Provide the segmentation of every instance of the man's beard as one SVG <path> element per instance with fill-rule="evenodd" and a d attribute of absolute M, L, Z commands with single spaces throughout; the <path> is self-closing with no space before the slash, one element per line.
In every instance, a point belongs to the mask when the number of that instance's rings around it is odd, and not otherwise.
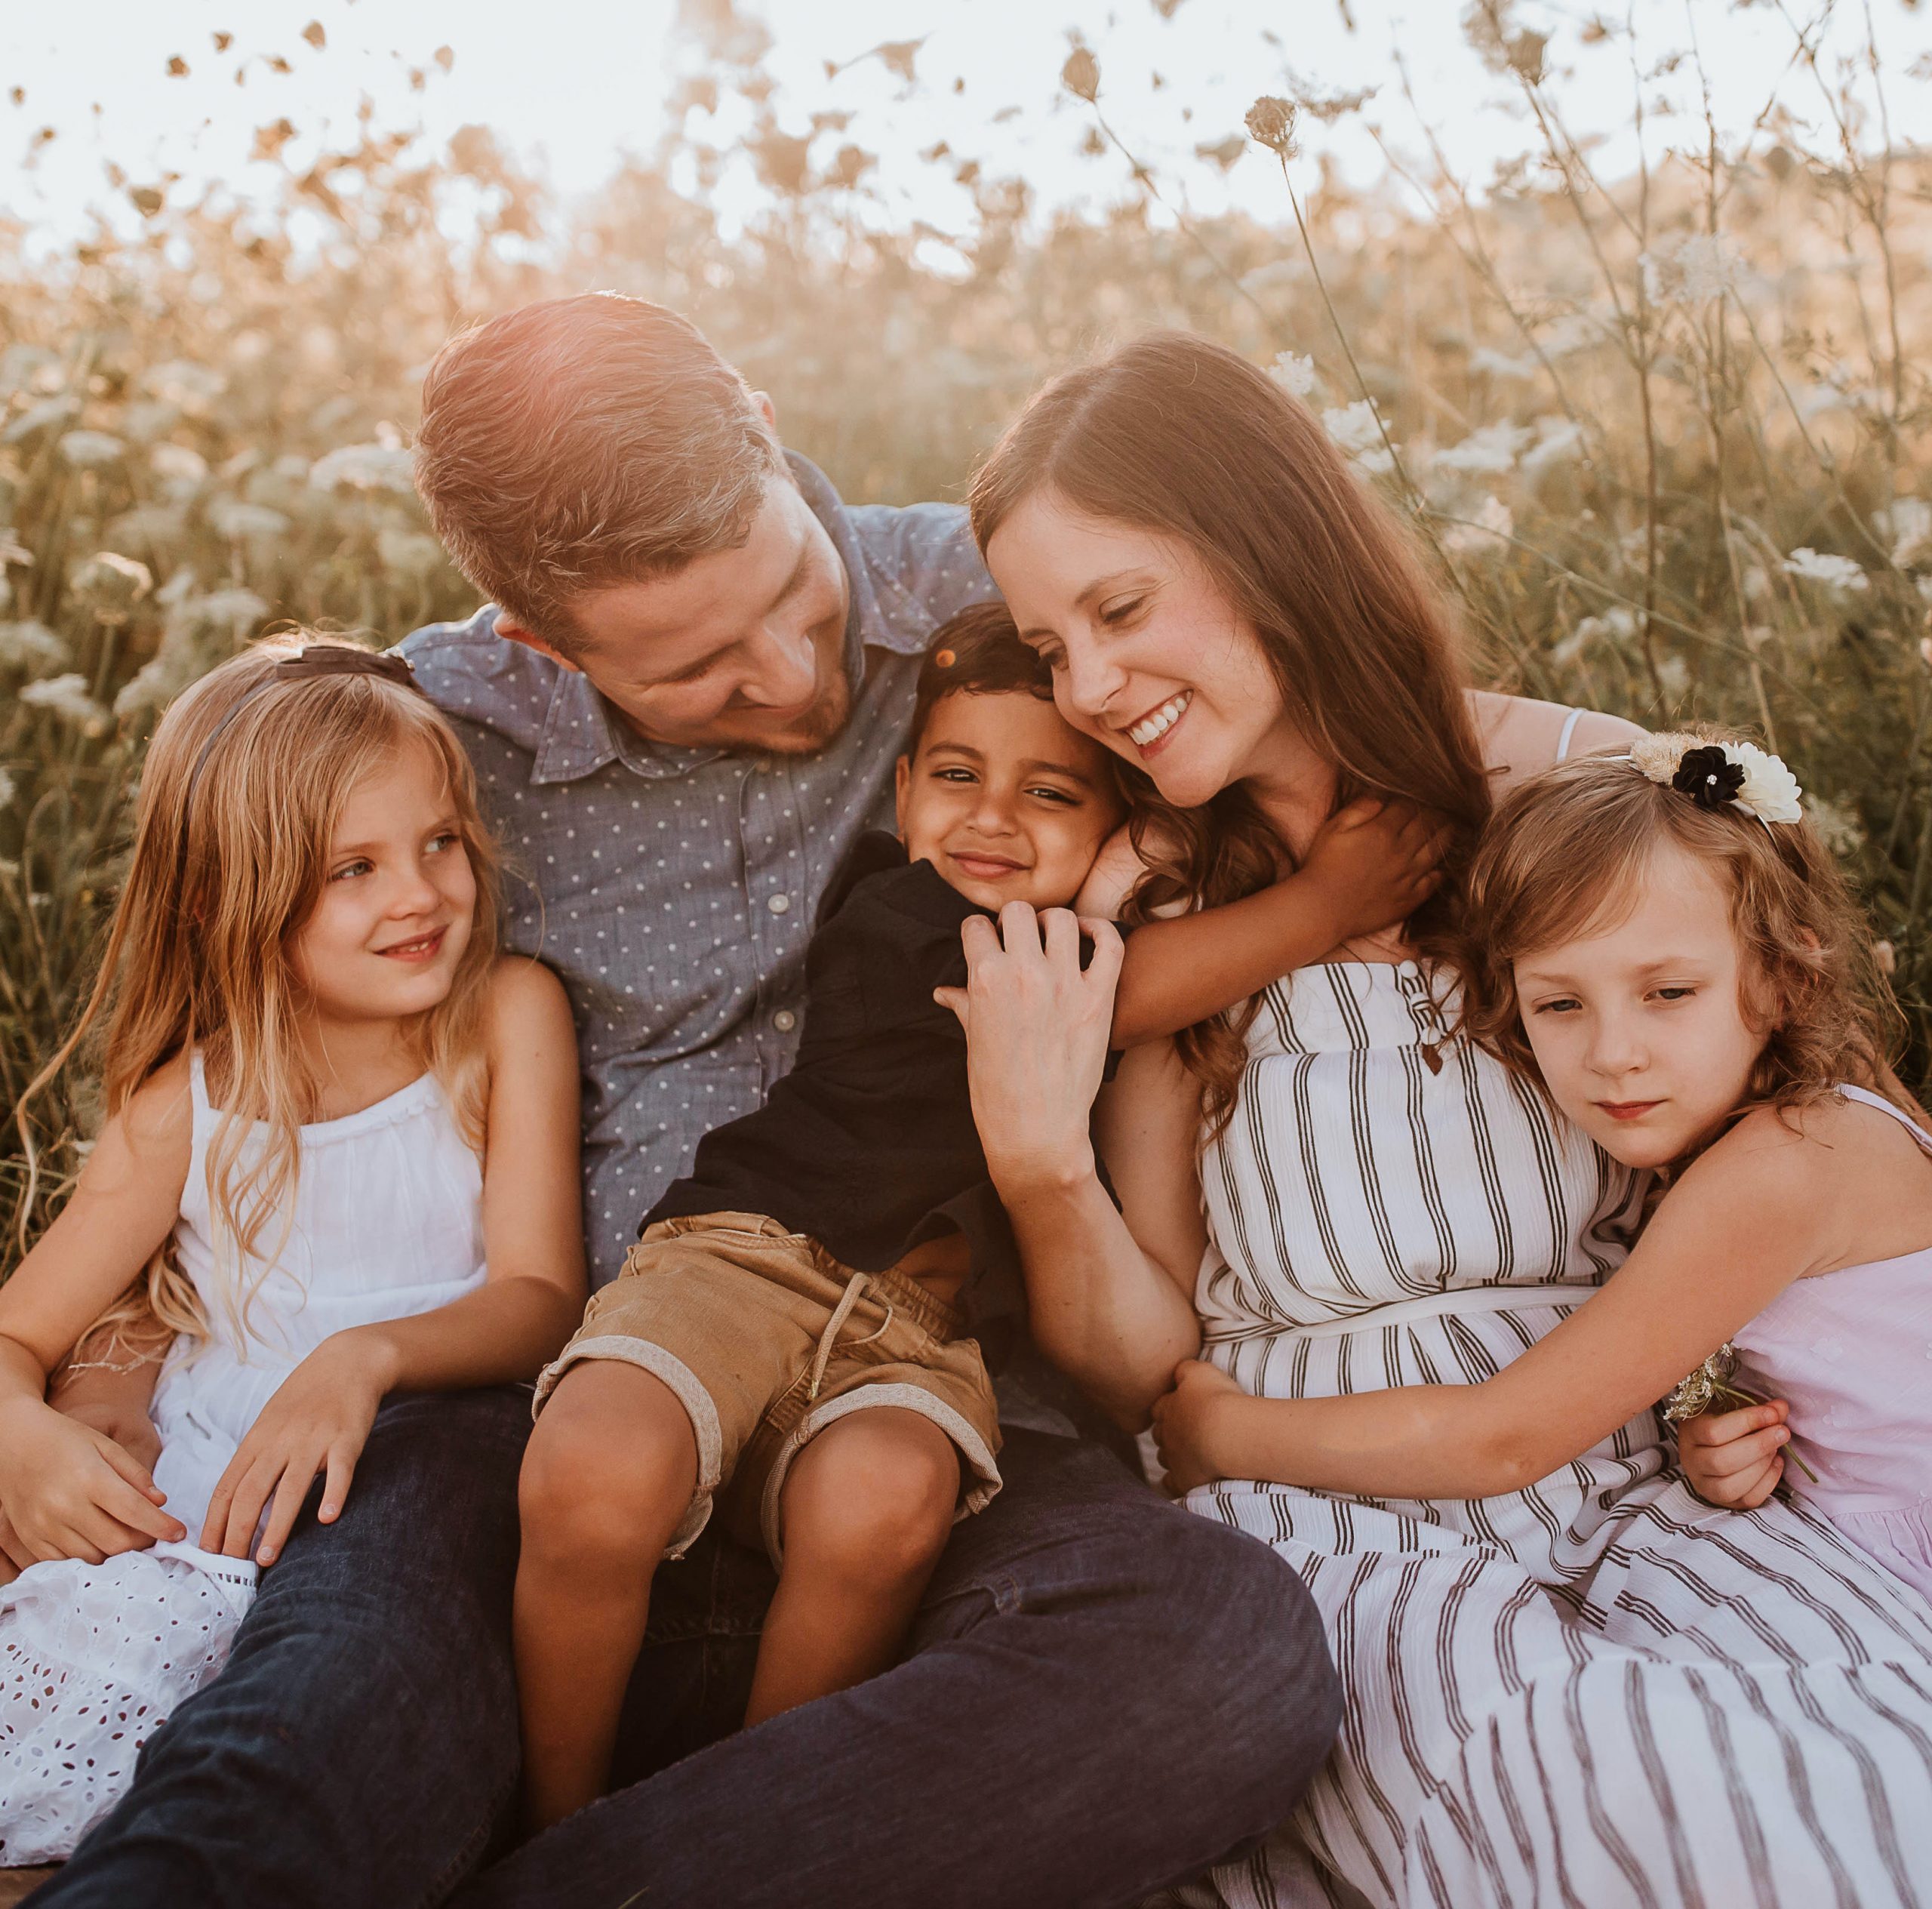
<path fill-rule="evenodd" d="M 830 742 L 844 728 L 851 713 L 852 698 L 850 685 L 842 668 L 834 667 L 826 695 L 779 736 L 758 740 L 757 746 L 773 754 L 789 756 L 814 754 Z"/>

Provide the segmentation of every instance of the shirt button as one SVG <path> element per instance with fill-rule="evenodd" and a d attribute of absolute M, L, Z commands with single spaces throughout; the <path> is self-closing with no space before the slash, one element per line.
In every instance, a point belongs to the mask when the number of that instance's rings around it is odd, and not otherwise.
<path fill-rule="evenodd" d="M 782 915 L 788 912 L 791 905 L 789 896 L 782 893 L 772 895 L 768 899 L 767 906 L 769 912 L 774 915 Z"/>
<path fill-rule="evenodd" d="M 775 1029 L 783 1033 L 788 1033 L 794 1030 L 797 1024 L 797 1016 L 790 1009 L 780 1009 L 773 1016 L 773 1024 Z"/>

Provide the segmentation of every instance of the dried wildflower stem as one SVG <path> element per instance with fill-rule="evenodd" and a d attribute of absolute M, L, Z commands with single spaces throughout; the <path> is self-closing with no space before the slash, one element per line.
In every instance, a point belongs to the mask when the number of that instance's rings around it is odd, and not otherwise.
<path fill-rule="evenodd" d="M 1269 337 L 1284 349 L 1294 342 L 1278 330 L 1273 315 L 1208 242 L 1187 216 L 1164 196 L 1150 168 L 1142 162 L 1118 134 L 1095 98 L 1087 101 L 1103 134 L 1128 162 L 1137 185 L 1175 220 L 1177 226 L 1211 264 L 1219 276 L 1258 314 Z"/>
<path fill-rule="evenodd" d="M 1298 234 L 1326 312 L 1358 391 L 1368 405 L 1382 445 L 1401 483 L 1412 511 L 1424 528 L 1439 556 L 1447 557 L 1432 531 L 1426 530 L 1427 506 L 1391 437 L 1355 356 L 1347 331 L 1335 307 L 1318 260 L 1288 168 L 1287 152 L 1278 149 L 1276 155 Z"/>
<path fill-rule="evenodd" d="M 1440 229 L 1493 296 L 1549 379 L 1558 405 L 1567 419 L 1587 436 L 1595 429 L 1595 421 L 1574 403 L 1567 385 L 1509 290 L 1481 234 L 1480 226 L 1465 187 L 1451 168 L 1434 128 L 1424 119 L 1414 92 L 1406 60 L 1398 53 L 1395 61 L 1402 91 L 1421 128 L 1439 176 L 1454 196 L 1467 236 L 1440 211 L 1432 196 L 1387 144 L 1377 128 L 1369 128 L 1371 135 L 1392 171 L 1418 194 L 1437 229 Z"/>

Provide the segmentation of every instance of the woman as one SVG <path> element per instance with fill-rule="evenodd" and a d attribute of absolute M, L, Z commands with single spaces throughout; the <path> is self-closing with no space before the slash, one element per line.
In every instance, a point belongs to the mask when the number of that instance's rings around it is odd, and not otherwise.
<path fill-rule="evenodd" d="M 1212 1360 L 1254 1392 L 1299 1396 L 1488 1375 L 1549 1329 L 1620 1261 L 1637 1212 L 1632 1181 L 1481 1053 L 1442 1037 L 1458 878 L 1497 782 L 1634 734 L 1627 724 L 1465 689 L 1442 608 L 1392 521 L 1353 479 L 1308 414 L 1252 367 L 1199 340 L 1155 336 L 1046 387 L 990 457 L 974 489 L 975 530 L 1023 634 L 1051 662 L 1063 711 L 1140 770 L 1172 815 L 1141 898 L 1220 900 L 1290 865 L 1337 802 L 1376 791 L 1443 811 L 1456 830 L 1444 891 L 1400 936 L 1355 944 L 1271 989 L 1243 1027 L 1128 1057 L 1100 1131 L 1124 1211 L 1117 1213 L 1095 1178 L 1084 1115 L 1102 1067 L 1109 960 L 1083 976 L 1060 936 L 1046 946 L 1025 921 L 968 925 L 975 1109 L 1025 1256 L 1041 1344 L 1131 1425 L 1202 1342 Z M 1739 1515 L 1703 1507 L 1669 1469 L 1647 1412 L 1567 1469 L 1518 1494 L 1472 1503 L 1380 1503 L 1232 1480 L 1192 1494 L 1189 1506 L 1268 1541 L 1300 1569 L 1322 1610 L 1347 1693 L 1341 1744 L 1291 1827 L 1216 1880 L 1231 1903 L 1915 1903 L 1932 1873 L 1932 1612 L 1797 1504 Z"/>

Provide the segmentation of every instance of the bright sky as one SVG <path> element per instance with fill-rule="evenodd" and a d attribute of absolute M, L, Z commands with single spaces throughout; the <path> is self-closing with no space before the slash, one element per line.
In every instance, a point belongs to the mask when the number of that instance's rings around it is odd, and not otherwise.
<path fill-rule="evenodd" d="M 105 174 L 113 162 L 137 185 L 181 174 L 177 194 L 214 180 L 246 195 L 273 176 L 248 156 L 256 127 L 286 116 L 299 130 L 284 157 L 300 167 L 328 128 L 347 129 L 366 96 L 380 126 L 418 128 L 435 148 L 461 125 L 482 122 L 568 197 L 594 190 L 624 153 L 648 153 L 663 134 L 666 94 L 700 60 L 669 0 L 68 0 L 47 7 L 0 6 L 0 175 L 11 181 L 0 209 L 26 223 L 35 251 L 57 247 L 86 229 L 94 208 L 125 227 L 136 217 Z M 1072 34 L 1100 57 L 1103 109 L 1169 192 L 1204 214 L 1232 202 L 1275 220 L 1283 211 L 1271 157 L 1252 148 L 1226 175 L 1193 152 L 1236 131 L 1257 94 L 1288 90 L 1291 72 L 1326 94 L 1380 87 L 1361 118 L 1308 128 L 1304 177 L 1325 150 L 1355 179 L 1372 178 L 1382 165 L 1362 122 L 1377 123 L 1405 154 L 1423 151 L 1417 119 L 1404 100 L 1395 54 L 1404 57 L 1419 106 L 1457 168 L 1478 181 L 1531 141 L 1521 119 L 1503 109 L 1513 89 L 1484 71 L 1459 30 L 1461 0 L 739 0 L 739 11 L 768 27 L 780 125 L 801 131 L 814 110 L 851 110 L 846 137 L 882 155 L 877 180 L 892 220 L 954 226 L 965 206 L 946 169 L 921 164 L 915 154 L 940 138 L 994 172 L 1021 171 L 1048 205 L 1108 202 L 1132 191 L 1125 162 L 1076 155 L 1088 115 L 1057 84 Z M 1720 127 L 1740 139 L 1774 98 L 1821 134 L 1829 130 L 1816 73 L 1792 63 L 1792 24 L 1823 21 L 1820 74 L 1861 47 L 1867 0 L 1605 0 L 1637 21 L 1644 64 L 1654 66 L 1698 42 Z M 1588 0 L 1524 0 L 1521 22 L 1548 31 L 1559 97 L 1578 129 L 1606 136 L 1598 164 L 1614 174 L 1630 162 L 1632 80 L 1625 46 L 1584 42 Z M 1869 0 L 1897 135 L 1925 125 L 1932 107 L 1932 8 Z M 1690 59 L 1641 85 L 1657 140 L 1689 136 L 1701 82 Z M 873 57 L 827 75 L 878 44 L 921 38 L 915 92 Z M 758 193 L 743 173 L 728 176 L 718 195 L 728 214 L 754 205 Z M 721 141 L 743 119 L 694 115 L 691 127 Z M 433 60 L 445 45 L 454 56 L 447 74 Z"/>

